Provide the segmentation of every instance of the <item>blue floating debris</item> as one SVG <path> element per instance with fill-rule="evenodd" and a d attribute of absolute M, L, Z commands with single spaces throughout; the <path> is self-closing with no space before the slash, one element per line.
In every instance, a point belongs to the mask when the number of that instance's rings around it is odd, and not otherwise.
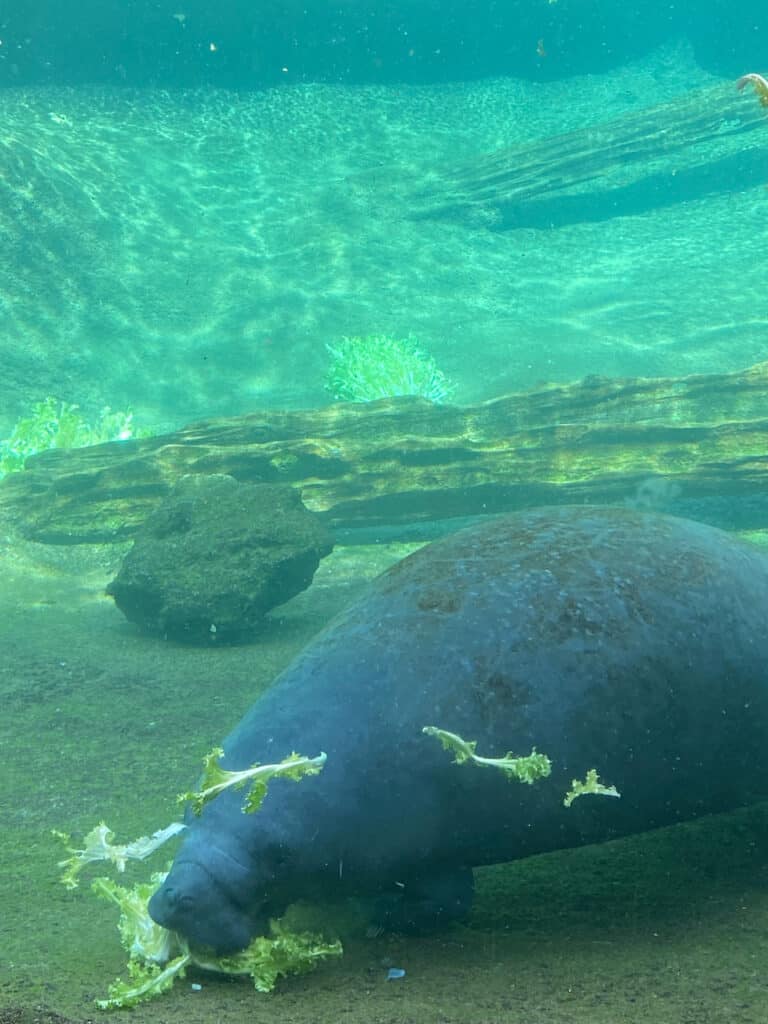
<path fill-rule="evenodd" d="M 406 975 L 406 971 L 401 968 L 393 967 L 388 969 L 387 976 L 387 980 L 397 980 L 402 978 Z"/>

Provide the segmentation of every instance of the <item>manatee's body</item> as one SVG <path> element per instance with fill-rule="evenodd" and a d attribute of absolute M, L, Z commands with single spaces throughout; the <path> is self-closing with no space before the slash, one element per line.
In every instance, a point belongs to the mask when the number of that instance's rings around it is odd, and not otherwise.
<path fill-rule="evenodd" d="M 152 899 L 155 920 L 221 952 L 241 947 L 296 898 L 378 892 L 393 924 L 422 923 L 430 912 L 445 918 L 466 909 L 471 895 L 471 867 L 637 832 L 745 803 L 768 793 L 768 556 L 715 529 L 685 520 L 619 509 L 566 507 L 528 512 L 483 523 L 425 547 L 381 575 L 363 598 L 334 620 L 277 679 L 224 742 L 226 768 L 278 761 L 294 750 L 310 756 L 327 751 L 325 770 L 299 782 L 275 780 L 258 814 L 243 814 L 241 792 L 228 791 L 211 802 L 192 824 L 164 887 Z M 421 733 L 426 724 L 459 733 L 485 755 L 528 754 L 534 746 L 552 759 L 552 776 L 531 786 L 508 781 L 497 770 L 455 765 L 436 739 Z M 571 782 L 593 768 L 622 794 L 620 800 L 591 795 L 562 806 Z"/>

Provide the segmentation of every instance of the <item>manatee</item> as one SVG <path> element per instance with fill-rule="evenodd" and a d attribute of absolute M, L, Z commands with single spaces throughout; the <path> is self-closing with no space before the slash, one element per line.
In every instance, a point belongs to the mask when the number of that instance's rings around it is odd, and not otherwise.
<path fill-rule="evenodd" d="M 366 897 L 377 923 L 400 930 L 438 927 L 469 912 L 473 868 L 643 831 L 745 804 L 768 795 L 768 555 L 708 525 L 658 514 L 610 507 L 559 507 L 528 511 L 483 522 L 425 546 L 383 573 L 363 596 L 332 621 L 274 681 L 225 740 L 223 766 L 233 769 L 280 760 L 293 751 L 328 754 L 323 772 L 300 781 L 274 780 L 258 814 L 242 813 L 242 792 L 225 791 L 193 818 L 167 878 L 150 902 L 151 917 L 197 946 L 223 954 L 242 948 L 293 901 Z M 460 734 L 486 756 L 543 752 L 552 760 L 552 775 L 531 785 L 510 781 L 494 769 L 458 764 L 423 727 L 432 725 Z M 564 795 L 591 768 L 621 793 L 620 799 L 584 795 L 565 808 Z"/>

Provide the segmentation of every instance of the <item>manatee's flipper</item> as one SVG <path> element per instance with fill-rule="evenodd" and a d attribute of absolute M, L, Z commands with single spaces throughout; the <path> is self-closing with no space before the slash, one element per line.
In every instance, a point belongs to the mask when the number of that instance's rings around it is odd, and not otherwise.
<path fill-rule="evenodd" d="M 443 928 L 453 922 L 465 919 L 471 910 L 474 888 L 472 868 L 461 868 L 439 870 L 400 882 L 378 895 L 374 903 L 373 925 L 383 930 L 411 934 L 422 934 Z"/>

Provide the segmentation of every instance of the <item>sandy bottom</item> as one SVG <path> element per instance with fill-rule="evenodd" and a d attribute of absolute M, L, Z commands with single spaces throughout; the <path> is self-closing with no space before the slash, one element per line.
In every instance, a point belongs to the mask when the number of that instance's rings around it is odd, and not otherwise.
<path fill-rule="evenodd" d="M 85 885 L 72 894 L 59 885 L 56 864 L 62 849 L 49 832 L 55 828 L 81 835 L 103 818 L 123 841 L 161 827 L 176 816 L 174 796 L 195 777 L 201 756 L 224 735 L 265 684 L 366 579 L 403 553 L 403 546 L 341 548 L 324 563 L 311 590 L 289 604 L 252 647 L 187 649 L 142 637 L 101 594 L 121 554 L 114 549 L 58 549 L 26 544 L 0 530 L 2 657 L 0 677 L 2 771 L 0 775 L 0 928 L 0 1024 L 96 1020 L 101 1014 L 92 1003 L 126 967 L 111 908 L 93 898 Z M 131 1020 L 191 1024 L 243 1020 L 287 1024 L 489 1024 L 506 1021 L 522 1024 L 613 1024 L 641 1020 L 663 1024 L 762 1024 L 768 1017 L 765 965 L 768 954 L 768 804 L 621 841 L 478 872 L 478 897 L 470 923 L 429 939 L 345 937 L 345 955 L 306 977 L 284 980 L 272 995 L 257 995 L 247 982 L 190 975 L 169 994 L 130 1013 Z M 389 966 L 405 968 L 403 980 L 386 981 Z M 126 878 L 146 876 L 146 864 Z"/>

